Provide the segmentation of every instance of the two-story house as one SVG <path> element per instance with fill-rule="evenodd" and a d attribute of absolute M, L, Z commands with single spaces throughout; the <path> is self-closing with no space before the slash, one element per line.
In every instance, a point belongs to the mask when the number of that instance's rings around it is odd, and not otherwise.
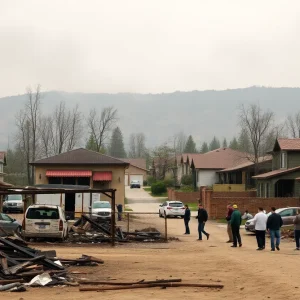
<path fill-rule="evenodd" d="M 261 197 L 300 197 L 300 184 L 299 180 L 300 176 L 300 138 L 288 139 L 280 138 L 276 140 L 272 153 L 273 157 L 272 164 L 272 171 L 252 177 L 257 180 L 258 194 Z"/>

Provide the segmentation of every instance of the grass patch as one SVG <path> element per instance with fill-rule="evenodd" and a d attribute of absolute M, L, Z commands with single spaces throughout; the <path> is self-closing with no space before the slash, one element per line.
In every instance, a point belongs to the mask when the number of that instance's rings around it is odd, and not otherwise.
<path fill-rule="evenodd" d="M 218 222 L 216 223 L 222 223 L 227 224 L 227 220 L 225 218 L 223 219 L 219 219 L 215 220 Z M 244 224 L 248 221 L 246 220 L 242 220 L 241 226 L 242 225 L 246 225 Z"/>
<path fill-rule="evenodd" d="M 163 197 L 167 198 L 168 196 L 167 192 L 160 194 L 152 194 L 151 191 L 151 187 L 144 187 L 143 189 L 147 192 L 153 197 Z"/>
<path fill-rule="evenodd" d="M 125 212 L 131 212 L 134 211 L 130 208 L 129 207 L 125 207 Z"/>
<path fill-rule="evenodd" d="M 193 211 L 197 211 L 198 209 L 198 204 L 196 203 L 183 203 L 188 205 L 190 210 Z"/>
<path fill-rule="evenodd" d="M 124 204 L 128 204 L 128 199 L 126 197 L 124 200 Z"/>

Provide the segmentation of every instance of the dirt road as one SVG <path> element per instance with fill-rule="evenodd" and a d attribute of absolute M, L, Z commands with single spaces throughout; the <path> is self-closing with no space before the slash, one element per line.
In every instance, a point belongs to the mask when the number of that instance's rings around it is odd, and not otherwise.
<path fill-rule="evenodd" d="M 21 295 L 2 293 L 1 300 L 11 300 L 23 298 L 25 300 L 55 299 L 74 300 L 85 298 L 90 299 L 122 299 L 127 300 L 153 299 L 157 300 L 172 299 L 231 299 L 300 299 L 299 278 L 299 254 L 293 250 L 294 243 L 283 241 L 280 252 L 270 252 L 269 240 L 265 251 L 256 251 L 255 237 L 248 235 L 242 231 L 243 248 L 232 248 L 225 243 L 227 239 L 225 227 L 213 222 L 208 222 L 206 230 L 211 234 L 210 240 L 197 241 L 197 220 L 193 218 L 191 222 L 191 236 L 183 236 L 184 228 L 182 219 L 168 219 L 168 232 L 174 236 L 179 237 L 180 241 L 156 244 L 140 244 L 118 245 L 113 249 L 109 246 L 80 246 L 72 247 L 48 245 L 48 249 L 55 248 L 60 256 L 74 258 L 79 256 L 83 253 L 93 255 L 104 259 L 105 265 L 93 268 L 86 268 L 73 267 L 73 270 L 84 270 L 90 274 L 80 276 L 92 279 L 114 279 L 127 281 L 144 279 L 149 280 L 159 278 L 182 278 L 185 282 L 212 283 L 220 281 L 225 285 L 224 290 L 214 291 L 206 289 L 189 288 L 157 289 L 159 288 L 118 291 L 112 291 L 100 293 L 94 292 L 79 292 L 77 288 L 63 287 L 30 289 L 30 291 Z M 159 227 L 163 222 L 156 216 L 147 215 L 144 219 L 139 220 L 146 223 L 155 224 Z M 138 203 L 141 210 L 142 203 Z"/>

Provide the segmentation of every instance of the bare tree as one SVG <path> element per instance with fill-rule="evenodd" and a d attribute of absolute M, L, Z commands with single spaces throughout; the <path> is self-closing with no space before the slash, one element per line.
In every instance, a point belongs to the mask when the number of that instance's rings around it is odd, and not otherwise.
<path fill-rule="evenodd" d="M 51 116 L 47 116 L 49 117 L 42 117 L 40 122 L 40 126 L 41 146 L 41 150 L 42 156 L 48 157 L 52 155 L 53 155 L 53 121 Z"/>
<path fill-rule="evenodd" d="M 31 88 L 27 88 L 27 100 L 24 109 L 20 111 L 16 118 L 16 123 L 18 130 L 17 137 L 18 141 L 18 145 L 24 154 L 24 159 L 26 164 L 27 172 L 27 179 L 29 184 L 34 184 L 34 168 L 28 164 L 36 160 L 39 152 L 39 128 L 41 101 L 41 86 L 38 84 L 34 92 Z"/>
<path fill-rule="evenodd" d="M 298 112 L 293 115 L 289 115 L 287 118 L 286 124 L 289 132 L 289 135 L 293 138 L 300 138 L 300 112 Z"/>
<path fill-rule="evenodd" d="M 129 138 L 129 144 L 128 157 L 133 158 L 137 158 L 136 149 L 136 136 L 135 134 L 131 134 Z"/>
<path fill-rule="evenodd" d="M 157 179 L 163 180 L 168 172 L 171 171 L 173 172 L 173 169 L 176 168 L 176 163 L 174 159 L 174 149 L 173 149 L 166 144 L 164 144 L 154 149 L 153 154 L 153 166 L 155 169 L 155 174 Z"/>
<path fill-rule="evenodd" d="M 110 131 L 111 131 L 115 124 L 117 120 L 117 110 L 112 107 L 107 107 L 102 109 L 100 116 L 98 114 L 96 110 L 92 109 L 89 114 L 87 121 L 87 125 L 89 129 L 91 135 L 95 143 L 97 151 L 100 152 L 101 148 L 103 147 L 106 140 L 109 136 Z"/>
<path fill-rule="evenodd" d="M 178 132 L 180 133 L 175 134 L 174 139 L 174 148 L 176 149 L 176 153 L 180 154 L 183 153 L 187 142 L 187 135 L 182 132 Z"/>
<path fill-rule="evenodd" d="M 271 111 L 263 111 L 259 105 L 253 104 L 248 105 L 246 108 L 243 104 L 240 109 L 240 123 L 242 128 L 248 135 L 251 143 L 251 147 L 250 154 L 248 158 L 251 161 L 255 164 L 255 171 L 257 174 L 257 165 L 260 160 L 260 157 L 264 157 L 269 149 L 270 145 L 270 136 L 274 136 L 275 129 L 274 124 L 274 113 Z"/>

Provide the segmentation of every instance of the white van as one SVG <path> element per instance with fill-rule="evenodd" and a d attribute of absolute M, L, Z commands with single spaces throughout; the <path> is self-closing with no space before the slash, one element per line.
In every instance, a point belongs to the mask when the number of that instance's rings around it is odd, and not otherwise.
<path fill-rule="evenodd" d="M 63 210 L 60 206 L 50 205 L 32 205 L 27 208 L 23 222 L 22 227 L 22 235 L 25 239 L 32 238 L 53 238 L 63 240 L 67 239 L 68 233 L 68 224 Z"/>

